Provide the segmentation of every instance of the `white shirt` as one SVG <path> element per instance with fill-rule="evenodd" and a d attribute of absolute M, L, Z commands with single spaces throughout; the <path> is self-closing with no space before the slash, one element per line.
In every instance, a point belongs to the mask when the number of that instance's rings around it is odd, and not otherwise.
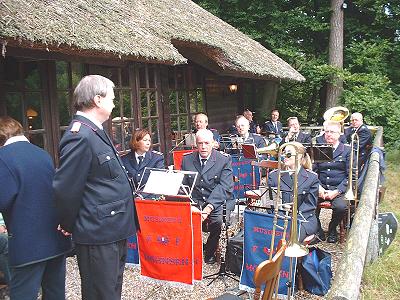
<path fill-rule="evenodd" d="M 136 151 L 135 153 L 135 157 L 138 164 L 140 164 L 139 156 L 143 157 L 143 161 L 142 159 L 143 162 L 146 153 L 145 153 L 141 155 L 139 155 Z"/>
<path fill-rule="evenodd" d="M 209 155 L 205 158 L 204 158 L 199 155 L 199 159 L 202 166 L 206 164 L 211 155 L 211 152 L 210 155 Z M 204 163 L 203 165 L 202 160 L 204 160 L 205 159 Z"/>
<path fill-rule="evenodd" d="M 93 118 L 93 117 L 86 113 L 81 111 L 77 111 L 76 114 L 77 115 L 78 115 L 82 116 L 86 118 L 96 125 L 99 129 L 103 130 L 103 127 L 101 123 L 97 120 Z"/>
<path fill-rule="evenodd" d="M 4 144 L 4 146 L 9 145 L 7 144 L 12 144 L 12 143 L 24 141 L 25 142 L 29 142 L 29 140 L 23 135 L 19 135 L 21 136 L 14 136 L 8 139 Z"/>

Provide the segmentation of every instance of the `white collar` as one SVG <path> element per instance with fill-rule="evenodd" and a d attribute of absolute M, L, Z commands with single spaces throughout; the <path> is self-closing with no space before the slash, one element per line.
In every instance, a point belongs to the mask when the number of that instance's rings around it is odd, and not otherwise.
<path fill-rule="evenodd" d="M 29 142 L 29 140 L 23 135 L 19 135 L 21 136 L 14 136 L 10 138 L 5 142 L 4 146 L 17 142 Z"/>
<path fill-rule="evenodd" d="M 137 161 L 138 159 L 138 157 L 141 156 L 144 158 L 147 152 L 143 153 L 145 154 L 139 155 L 135 150 L 135 157 Z"/>
<path fill-rule="evenodd" d="M 199 155 L 199 159 L 201 163 L 201 160 L 206 159 L 206 163 L 207 162 L 211 155 L 211 152 L 210 155 L 209 155 L 205 158 L 204 158 Z"/>
<path fill-rule="evenodd" d="M 99 129 L 103 130 L 103 127 L 101 122 L 100 122 L 90 115 L 86 113 L 81 111 L 77 111 L 76 114 L 77 115 L 78 115 L 82 116 L 86 118 L 96 125 Z"/>

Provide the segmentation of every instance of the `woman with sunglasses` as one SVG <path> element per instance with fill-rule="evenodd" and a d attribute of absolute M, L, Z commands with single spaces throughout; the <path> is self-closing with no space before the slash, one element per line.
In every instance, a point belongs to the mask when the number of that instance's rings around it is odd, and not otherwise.
<path fill-rule="evenodd" d="M 307 243 L 314 242 L 320 226 L 315 213 L 317 207 L 319 182 L 317 174 L 311 170 L 312 166 L 310 158 L 302 144 L 297 142 L 292 142 L 285 147 L 283 160 L 284 170 L 290 172 L 281 172 L 281 184 L 280 188 L 282 195 L 282 203 L 289 203 L 293 202 L 294 173 L 296 169 L 296 146 L 298 151 L 297 155 L 299 164 L 298 173 L 298 201 L 297 205 L 298 211 L 298 220 L 302 221 L 299 234 L 299 241 Z M 268 178 L 268 186 L 274 188 L 278 187 L 278 170 L 270 171 Z"/>
<path fill-rule="evenodd" d="M 143 188 L 146 183 L 148 179 L 149 173 L 145 172 L 145 168 L 151 168 L 164 169 L 164 161 L 163 154 L 159 152 L 154 150 L 150 150 L 152 145 L 150 132 L 146 129 L 137 129 L 133 134 L 130 142 L 130 146 L 131 152 L 126 155 L 122 157 L 122 161 L 125 167 L 129 177 L 131 178 L 135 189 Z"/>

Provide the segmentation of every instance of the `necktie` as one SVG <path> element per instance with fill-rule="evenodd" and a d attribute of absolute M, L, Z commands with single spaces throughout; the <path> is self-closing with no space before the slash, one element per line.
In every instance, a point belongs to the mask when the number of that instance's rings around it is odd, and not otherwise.
<path fill-rule="evenodd" d="M 277 124 L 275 121 L 274 126 L 276 134 L 278 131 Z"/>
<path fill-rule="evenodd" d="M 138 166 L 140 166 L 141 165 L 144 158 L 143 156 L 138 156 L 138 160 L 139 160 Z"/>
<path fill-rule="evenodd" d="M 204 169 L 205 164 L 206 166 L 207 159 L 203 159 L 205 158 L 201 159 L 201 168 Z"/>

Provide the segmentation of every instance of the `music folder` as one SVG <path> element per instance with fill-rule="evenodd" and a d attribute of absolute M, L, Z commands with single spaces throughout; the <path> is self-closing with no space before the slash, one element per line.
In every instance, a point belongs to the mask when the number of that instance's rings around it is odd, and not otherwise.
<path fill-rule="evenodd" d="M 258 159 L 258 155 L 256 150 L 256 146 L 253 144 L 242 144 L 242 150 L 243 156 L 247 159 Z"/>
<path fill-rule="evenodd" d="M 333 160 L 333 149 L 332 145 L 326 144 L 312 144 L 308 145 L 304 145 L 306 146 L 306 151 L 309 155 L 311 159 L 312 162 L 328 162 Z"/>

